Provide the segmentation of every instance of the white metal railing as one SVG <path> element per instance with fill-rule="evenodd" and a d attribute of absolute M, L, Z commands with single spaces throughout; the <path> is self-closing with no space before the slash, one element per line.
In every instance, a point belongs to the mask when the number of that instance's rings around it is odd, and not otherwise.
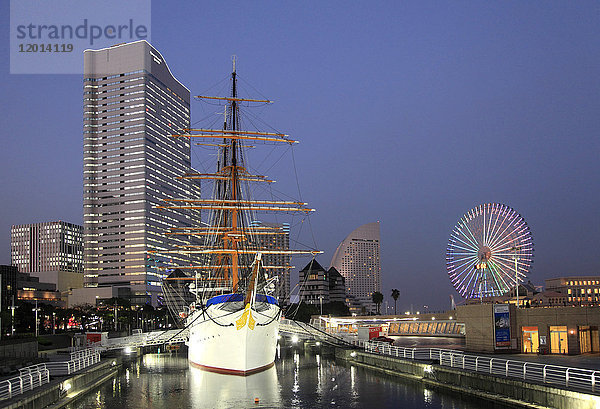
<path fill-rule="evenodd" d="M 296 321 L 283 318 L 280 320 L 279 329 L 280 332 L 284 332 L 304 336 L 314 337 L 323 336 L 323 333 L 307 324 L 301 325 Z"/>
<path fill-rule="evenodd" d="M 175 330 L 156 331 L 145 333 L 137 332 L 130 336 L 108 339 L 93 345 L 94 349 L 100 351 L 129 348 L 134 348 L 148 346 L 177 343 L 186 342 L 190 332 L 186 329 L 173 329 Z"/>
<path fill-rule="evenodd" d="M 416 360 L 437 360 L 441 361 L 443 354 L 450 356 L 462 356 L 463 352 L 458 350 L 434 348 L 411 348 L 394 346 L 384 342 L 362 341 L 366 352 L 382 354 L 400 358 Z"/>
<path fill-rule="evenodd" d="M 532 362 L 510 360 L 492 357 L 469 355 L 463 355 L 459 357 L 442 354 L 441 365 L 505 377 L 518 378 L 527 381 L 540 383 L 557 385 L 567 388 L 577 388 L 583 390 L 595 392 L 599 391 L 598 383 L 600 379 L 600 371 L 581 368 L 568 367 Z"/>
<path fill-rule="evenodd" d="M 69 375 L 79 371 L 97 363 L 100 362 L 100 352 L 96 351 L 92 348 L 87 348 L 87 349 L 75 351 L 70 353 L 69 360 L 49 362 L 45 363 L 46 366 L 52 376 Z"/>
<path fill-rule="evenodd" d="M 42 385 L 49 383 L 50 379 L 50 374 L 44 363 L 43 364 L 33 365 L 19 370 L 19 375 L 2 381 L 0 381 L 0 400 L 10 399 L 12 397 L 34 389 Z"/>
<path fill-rule="evenodd" d="M 530 382 L 556 385 L 567 388 L 576 388 L 587 391 L 596 392 L 600 391 L 600 371 L 581 368 L 567 367 L 540 363 L 503 359 L 494 357 L 469 355 L 457 350 L 432 348 L 411 348 L 399 347 L 380 342 L 356 341 L 356 345 L 362 348 L 367 352 L 392 356 L 405 359 L 420 360 L 439 360 L 440 365 L 469 371 L 473 371 L 508 378 L 516 378 Z"/>

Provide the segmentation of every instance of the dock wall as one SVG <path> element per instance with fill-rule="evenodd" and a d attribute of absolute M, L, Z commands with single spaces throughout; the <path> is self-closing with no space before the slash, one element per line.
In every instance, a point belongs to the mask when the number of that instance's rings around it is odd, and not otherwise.
<path fill-rule="evenodd" d="M 108 358 L 97 364 L 87 368 L 80 373 L 69 376 L 60 377 L 52 379 L 50 383 L 34 390 L 21 395 L 17 395 L 11 400 L 0 402 L 0 405 L 5 409 L 28 409 L 45 408 L 56 409 L 61 408 L 73 402 L 82 397 L 91 390 L 98 387 L 103 383 L 116 376 L 122 366 L 122 361 L 120 357 Z M 69 385 L 66 391 L 65 385 Z"/>
<path fill-rule="evenodd" d="M 482 399 L 500 402 L 505 405 L 517 407 L 529 407 L 533 408 L 546 407 L 561 409 L 595 409 L 600 407 L 600 396 L 577 392 L 540 384 L 525 382 L 515 379 L 498 377 L 486 374 L 459 370 L 442 366 L 429 362 L 419 362 L 357 351 L 336 349 L 335 353 L 336 359 L 341 359 L 354 364 L 424 384 L 429 388 L 449 391 L 468 395 Z"/>

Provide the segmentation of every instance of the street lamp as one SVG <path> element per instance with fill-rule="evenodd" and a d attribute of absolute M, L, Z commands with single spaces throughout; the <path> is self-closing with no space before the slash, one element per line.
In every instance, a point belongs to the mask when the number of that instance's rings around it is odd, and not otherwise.
<path fill-rule="evenodd" d="M 514 252 L 515 272 L 515 283 L 516 303 L 516 308 L 519 308 L 519 304 L 518 283 L 518 263 L 517 265 L 518 260 L 517 253 L 519 249 L 518 247 L 512 247 L 510 250 Z"/>
<path fill-rule="evenodd" d="M 323 315 L 323 311 L 322 304 L 323 296 L 321 295 L 319 295 L 320 305 L 320 315 Z"/>
<path fill-rule="evenodd" d="M 117 324 L 118 320 L 117 315 L 117 304 L 115 300 L 114 313 L 114 331 L 117 332 Z"/>
<path fill-rule="evenodd" d="M 35 300 L 35 308 L 32 310 L 35 311 L 35 333 L 36 339 L 39 335 L 38 320 L 38 313 L 39 309 L 38 306 L 38 302 L 39 301 Z"/>
<path fill-rule="evenodd" d="M 14 336 L 15 331 L 14 327 L 15 317 L 15 309 L 17 308 L 14 304 L 14 296 L 13 294 L 12 300 L 12 304 L 9 308 L 11 309 L 11 336 Z"/>

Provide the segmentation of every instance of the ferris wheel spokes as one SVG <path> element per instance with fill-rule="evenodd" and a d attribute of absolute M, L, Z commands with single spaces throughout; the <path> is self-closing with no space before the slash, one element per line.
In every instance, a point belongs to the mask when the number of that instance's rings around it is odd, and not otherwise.
<path fill-rule="evenodd" d="M 508 206 L 495 203 L 490 203 L 475 207 L 462 216 L 451 233 L 447 249 L 447 270 L 452 283 L 459 293 L 466 298 L 478 298 L 503 295 L 516 285 L 525 279 L 533 260 L 533 244 L 529 227 L 518 213 Z"/>

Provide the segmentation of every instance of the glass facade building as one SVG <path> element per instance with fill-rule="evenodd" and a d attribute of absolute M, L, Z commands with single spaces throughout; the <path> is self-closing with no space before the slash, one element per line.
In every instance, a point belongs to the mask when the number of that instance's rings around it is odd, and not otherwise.
<path fill-rule="evenodd" d="M 275 295 L 281 305 L 290 305 L 290 255 L 264 254 L 262 260 L 262 264 L 265 271 L 270 277 L 278 276 Z M 289 250 L 289 239 L 290 227 L 288 223 L 274 223 L 258 221 L 253 221 L 251 226 L 256 228 L 260 227 L 266 230 L 256 235 L 258 241 L 257 246 L 261 248 L 273 250 Z"/>
<path fill-rule="evenodd" d="M 61 271 L 83 273 L 82 226 L 61 221 L 40 223 L 17 225 L 11 226 L 11 264 L 17 267 L 20 273 L 32 273 L 54 271 Z"/>
<path fill-rule="evenodd" d="M 345 280 L 347 294 L 353 297 L 373 312 L 376 306 L 372 303 L 372 294 L 376 291 L 381 292 L 380 242 L 380 231 L 379 222 L 362 225 L 349 234 L 340 244 L 337 248 L 331 261 L 331 266 L 336 268 Z"/>
<path fill-rule="evenodd" d="M 170 227 L 185 227 L 198 224 L 199 218 L 194 211 L 162 211 L 156 207 L 165 204 L 165 199 L 182 198 L 198 198 L 200 189 L 198 182 L 177 178 L 191 171 L 190 139 L 171 137 L 190 126 L 190 91 L 174 77 L 161 54 L 145 40 L 97 50 L 85 50 L 84 55 L 84 223 L 83 229 L 84 249 L 84 283 L 86 287 L 128 287 L 132 304 L 139 305 L 149 303 L 155 306 L 161 304 L 161 281 L 164 271 L 162 267 L 190 262 L 180 257 L 157 257 L 148 252 L 164 250 L 178 244 L 190 244 L 185 238 L 173 238 L 166 235 Z"/>

